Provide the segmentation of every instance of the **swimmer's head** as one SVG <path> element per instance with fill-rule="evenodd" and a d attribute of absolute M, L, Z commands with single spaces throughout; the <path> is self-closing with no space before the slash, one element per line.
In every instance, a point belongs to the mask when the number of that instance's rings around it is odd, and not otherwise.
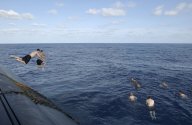
<path fill-rule="evenodd" d="M 181 96 L 186 96 L 184 92 L 181 90 L 179 92 L 180 97 Z"/>
<path fill-rule="evenodd" d="M 137 88 L 140 88 L 142 86 L 140 84 L 136 84 Z"/>
<path fill-rule="evenodd" d="M 183 99 L 187 99 L 188 98 L 186 94 L 182 91 L 179 91 L 179 96 Z"/>
<path fill-rule="evenodd" d="M 159 85 L 160 87 L 165 89 L 168 88 L 168 84 L 165 82 L 164 82 Z"/>
<path fill-rule="evenodd" d="M 181 94 L 183 94 L 185 93 L 181 90 L 179 90 L 180 95 Z"/>
<path fill-rule="evenodd" d="M 131 81 L 134 81 L 133 77 L 132 79 L 131 77 Z"/>
<path fill-rule="evenodd" d="M 134 93 L 130 93 L 129 99 L 131 102 L 135 102 L 137 99 L 137 97 L 132 94 Z"/>
<path fill-rule="evenodd" d="M 151 96 L 148 96 L 147 99 L 151 99 Z"/>
<path fill-rule="evenodd" d="M 37 49 L 37 51 L 40 51 L 40 49 Z"/>

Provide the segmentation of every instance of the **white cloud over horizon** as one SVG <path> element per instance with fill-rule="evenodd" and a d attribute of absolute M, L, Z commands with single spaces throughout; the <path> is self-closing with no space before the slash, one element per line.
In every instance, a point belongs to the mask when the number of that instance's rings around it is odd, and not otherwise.
<path fill-rule="evenodd" d="M 191 11 L 192 9 L 192 3 L 189 3 L 184 2 L 177 4 L 175 8 L 169 10 L 165 10 L 165 9 L 164 5 L 157 6 L 154 10 L 153 13 L 154 15 L 159 16 L 163 15 L 166 16 L 175 16 L 185 11 Z"/>
<path fill-rule="evenodd" d="M 39 27 L 45 27 L 46 25 L 46 24 L 34 23 L 33 22 L 32 26 Z"/>
<path fill-rule="evenodd" d="M 156 7 L 153 13 L 154 15 L 158 16 L 162 15 L 164 6 L 163 5 L 159 5 L 161 6 Z"/>
<path fill-rule="evenodd" d="M 122 24 L 123 23 L 127 21 L 123 20 L 113 20 L 111 23 L 111 24 L 116 25 Z"/>
<path fill-rule="evenodd" d="M 161 29 L 151 28 L 128 28 L 121 30 L 123 29 L 115 28 L 98 28 L 94 29 L 90 28 L 74 28 L 76 29 L 70 28 L 52 28 L 54 29 L 48 28 L 42 28 L 40 29 L 35 27 L 30 29 L 26 28 L 10 28 L 0 29 L 0 35 L 2 39 L 5 39 L 8 35 L 10 41 L 15 39 L 16 38 L 18 39 L 16 40 L 24 41 L 32 35 L 33 36 L 30 40 L 30 41 L 34 41 L 37 39 L 41 39 L 41 42 L 44 43 L 54 40 L 58 42 L 88 42 L 92 43 L 99 42 L 153 42 L 151 41 L 156 42 L 156 41 L 161 42 L 183 42 L 183 41 L 187 42 L 191 39 L 192 33 L 190 29 L 179 29 L 177 28 L 173 29 L 165 28 Z M 176 38 L 175 40 L 169 38 L 173 37 Z M 161 37 L 161 39 L 157 38 Z"/>
<path fill-rule="evenodd" d="M 120 8 L 103 8 L 99 11 L 101 11 L 101 15 L 104 16 L 125 16 L 126 15 L 126 11 L 124 9 Z"/>
<path fill-rule="evenodd" d="M 124 9 L 112 8 L 106 8 L 98 9 L 92 8 L 88 10 L 87 9 L 86 13 L 94 15 L 99 14 L 103 16 L 125 16 L 126 15 L 126 11 Z"/>
<path fill-rule="evenodd" d="M 76 21 L 80 19 L 80 17 L 76 16 L 68 16 L 67 19 L 70 20 Z"/>
<path fill-rule="evenodd" d="M 17 20 L 21 19 L 25 19 L 30 20 L 34 19 L 34 16 L 30 13 L 19 13 L 13 10 L 0 10 L 0 18 L 11 19 Z"/>
<path fill-rule="evenodd" d="M 127 8 L 132 8 L 136 6 L 136 4 L 132 2 L 129 2 L 126 4 L 119 1 L 115 3 L 114 3 L 112 7 L 104 8 L 97 9 L 95 8 L 91 8 L 86 11 L 86 13 L 93 15 L 97 15 L 98 14 L 106 17 L 109 16 L 126 16 L 127 12 Z"/>

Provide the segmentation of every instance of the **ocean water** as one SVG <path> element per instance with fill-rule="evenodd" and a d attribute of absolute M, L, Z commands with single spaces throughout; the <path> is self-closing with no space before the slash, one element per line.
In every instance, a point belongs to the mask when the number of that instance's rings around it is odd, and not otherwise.
<path fill-rule="evenodd" d="M 83 125 L 192 125 L 192 44 L 13 44 L 11 45 L 0 45 L 0 63 L 17 75 L 29 86 L 46 96 L 62 109 L 76 119 Z M 37 68 L 35 64 L 36 59 L 32 59 L 27 65 L 22 64 L 8 57 L 12 54 L 22 56 L 23 56 L 38 48 L 43 49 L 47 56 L 47 63 L 45 69 Z M 157 120 L 152 120 L 145 104 L 145 99 L 150 95 L 155 101 Z M 136 90 L 132 85 L 130 80 L 132 77 L 138 80 L 142 86 L 140 90 Z M 137 97 L 137 102 L 131 103 L 128 99 L 129 92 L 133 92 Z M 183 90 L 189 98 L 187 99 L 182 99 L 177 96 L 178 90 Z M 169 85 L 169 89 L 163 89 L 158 86 L 165 80 Z"/>

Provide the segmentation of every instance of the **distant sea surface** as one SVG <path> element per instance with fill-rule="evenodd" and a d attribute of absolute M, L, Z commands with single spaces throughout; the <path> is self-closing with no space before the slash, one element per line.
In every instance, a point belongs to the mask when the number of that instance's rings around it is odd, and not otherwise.
<path fill-rule="evenodd" d="M 0 44 L 0 63 L 22 79 L 26 84 L 44 95 L 50 99 L 66 112 L 79 121 L 83 125 L 192 125 L 192 44 L 17 44 L 5 45 Z M 43 49 L 47 56 L 47 63 L 44 70 L 37 68 L 35 63 L 36 59 L 32 59 L 27 65 L 22 64 L 8 57 L 12 54 L 20 56 L 23 56 L 38 48 Z M 145 101 L 149 95 L 155 100 L 156 112 L 156 120 L 151 120 Z M 140 82 L 142 86 L 140 90 L 136 90 L 132 85 L 130 79 L 133 77 Z M 133 104 L 127 99 L 130 92 L 134 93 L 137 97 L 137 101 Z M 188 97 L 188 99 L 182 99 L 177 96 L 179 90 L 184 91 Z M 167 89 L 162 89 L 158 85 L 164 81 L 168 82 L 169 88 Z"/>

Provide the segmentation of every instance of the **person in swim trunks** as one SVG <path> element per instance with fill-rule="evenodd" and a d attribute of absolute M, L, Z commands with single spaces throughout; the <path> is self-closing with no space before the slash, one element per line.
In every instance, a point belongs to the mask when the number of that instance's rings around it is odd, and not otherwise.
<path fill-rule="evenodd" d="M 156 119 L 155 106 L 155 102 L 149 95 L 146 100 L 146 104 L 149 110 L 150 115 L 152 119 L 152 120 Z"/>
<path fill-rule="evenodd" d="M 27 56 L 22 57 L 12 56 L 13 57 L 18 61 L 25 64 L 29 64 L 28 63 L 31 59 L 32 58 L 36 57 L 36 56 L 40 58 L 41 58 L 40 53 L 40 49 L 38 49 L 34 51 L 29 54 L 25 55 Z"/>
<path fill-rule="evenodd" d="M 129 99 L 131 102 L 135 102 L 137 99 L 137 97 L 132 93 L 130 93 L 129 98 Z"/>
<path fill-rule="evenodd" d="M 37 59 L 36 62 L 37 65 L 43 65 L 43 61 L 41 59 Z"/>
<path fill-rule="evenodd" d="M 181 89 L 178 94 L 181 99 L 188 99 L 188 97 Z"/>
<path fill-rule="evenodd" d="M 22 61 L 26 62 L 24 63 L 26 64 L 30 61 L 31 57 L 30 55 L 25 55 L 27 56 L 22 57 Z M 19 59 L 18 60 L 19 62 Z"/>
<path fill-rule="evenodd" d="M 131 81 L 133 85 L 135 88 L 136 90 L 137 88 L 137 90 L 141 88 L 141 84 L 136 80 L 132 78 L 131 77 Z"/>
<path fill-rule="evenodd" d="M 45 54 L 42 49 L 41 51 L 40 49 L 39 55 L 39 59 L 36 60 L 36 64 L 39 66 L 45 65 Z"/>

